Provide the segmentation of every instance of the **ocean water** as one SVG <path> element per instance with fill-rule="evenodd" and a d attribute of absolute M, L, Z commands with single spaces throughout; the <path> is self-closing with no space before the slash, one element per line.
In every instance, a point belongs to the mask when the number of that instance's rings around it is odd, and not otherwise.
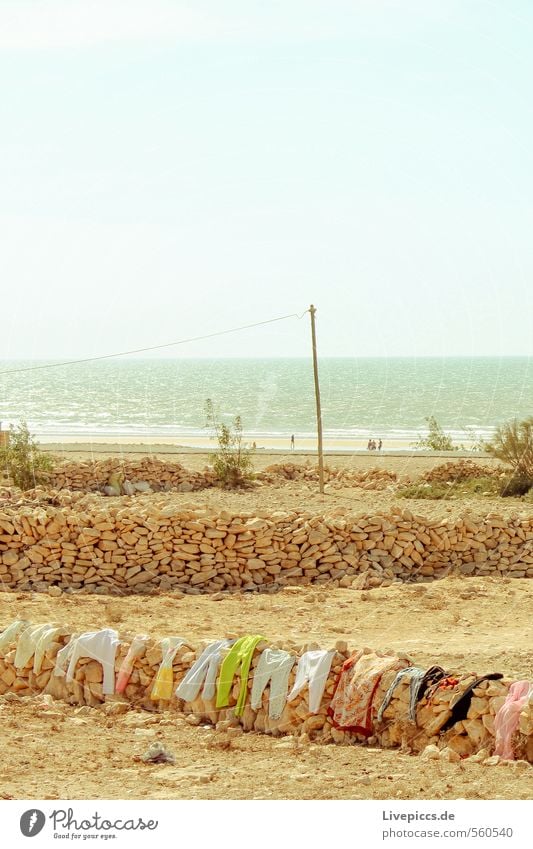
<path fill-rule="evenodd" d="M 207 436 L 205 402 L 208 397 L 215 402 L 222 420 L 241 415 L 245 433 L 249 438 L 314 436 L 316 432 L 313 375 L 311 359 L 115 359 L 14 373 L 16 369 L 44 364 L 4 360 L 0 365 L 0 419 L 3 428 L 24 418 L 37 436 L 109 436 L 154 437 Z M 470 432 L 486 438 L 503 421 L 533 415 L 533 360 L 526 357 L 501 358 L 464 358 L 322 359 L 319 364 L 324 434 L 328 440 L 376 437 L 385 440 L 414 440 L 426 430 L 425 417 L 433 414 L 444 429 L 460 441 Z"/>

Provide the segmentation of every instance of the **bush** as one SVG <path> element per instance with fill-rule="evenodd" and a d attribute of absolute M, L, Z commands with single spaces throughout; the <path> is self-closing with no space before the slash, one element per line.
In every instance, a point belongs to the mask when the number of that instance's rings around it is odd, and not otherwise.
<path fill-rule="evenodd" d="M 411 484 L 398 490 L 398 496 L 405 498 L 410 498 L 434 500 L 442 500 L 468 496 L 490 496 L 497 495 L 498 489 L 498 480 L 494 477 L 481 477 L 450 481 L 435 480 Z"/>
<path fill-rule="evenodd" d="M 451 438 L 444 432 L 434 416 L 429 416 L 424 419 L 428 424 L 428 435 L 418 440 L 413 446 L 418 449 L 424 449 L 436 451 L 451 451 L 458 450 L 458 447 L 454 445 Z"/>
<path fill-rule="evenodd" d="M 214 456 L 213 467 L 218 478 L 227 488 L 235 488 L 248 485 L 253 478 L 252 450 L 243 445 L 242 421 L 240 416 L 235 416 L 232 426 L 219 422 L 214 405 L 211 399 L 206 399 L 206 405 L 207 427 L 211 427 L 215 431 L 215 435 L 218 442 L 218 450 Z"/>
<path fill-rule="evenodd" d="M 525 495 L 533 486 L 533 416 L 522 421 L 514 420 L 499 427 L 491 441 L 487 445 L 487 451 L 493 456 L 510 466 L 513 474 L 504 482 L 501 492 L 503 496 L 514 495 Z"/>
<path fill-rule="evenodd" d="M 504 479 L 500 487 L 500 495 L 503 497 L 521 497 L 525 495 L 529 492 L 533 485 L 532 481 L 521 477 L 512 476 Z"/>
<path fill-rule="evenodd" d="M 398 490 L 398 496 L 404 498 L 438 500 L 450 498 L 452 486 L 441 482 L 435 482 L 431 483 L 424 483 L 412 484 Z"/>
<path fill-rule="evenodd" d="M 30 433 L 26 423 L 22 421 L 16 428 L 12 425 L 10 429 L 9 443 L 4 447 L 0 449 L 0 465 L 17 486 L 24 490 L 29 489 L 39 484 L 46 483 L 54 465 L 54 461 L 52 457 L 40 451 L 33 437 Z"/>

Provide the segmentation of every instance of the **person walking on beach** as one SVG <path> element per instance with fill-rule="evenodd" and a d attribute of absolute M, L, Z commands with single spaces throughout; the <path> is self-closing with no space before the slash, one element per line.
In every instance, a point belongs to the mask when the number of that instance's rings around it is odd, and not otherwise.
<path fill-rule="evenodd" d="M 291 434 L 290 445 L 290 450 L 293 451 L 295 450 L 295 438 L 294 433 L 292 436 Z"/>
<path fill-rule="evenodd" d="M 379 439 L 378 445 L 378 449 L 380 452 L 382 448 L 382 444 L 383 444 L 381 439 Z"/>

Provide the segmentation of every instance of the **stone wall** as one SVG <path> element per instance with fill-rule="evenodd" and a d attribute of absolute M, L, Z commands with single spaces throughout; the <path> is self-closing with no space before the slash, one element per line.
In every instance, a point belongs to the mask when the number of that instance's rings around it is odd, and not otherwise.
<path fill-rule="evenodd" d="M 49 486 L 55 490 L 68 489 L 74 491 L 103 491 L 110 480 L 119 476 L 123 490 L 124 481 L 133 486 L 140 483 L 144 485 L 141 491 L 146 491 L 147 486 L 154 491 L 176 490 L 186 492 L 197 490 L 212 486 L 216 483 L 216 476 L 213 471 L 207 469 L 201 472 L 195 472 L 187 469 L 177 462 L 171 462 L 152 457 L 145 457 L 139 460 L 110 458 L 105 460 L 97 459 L 83 462 L 69 461 L 58 464 L 49 479 Z"/>
<path fill-rule="evenodd" d="M 105 507 L 89 505 L 86 509 L 61 509 L 51 506 L 3 507 L 0 513 L 0 578 L 3 588 L 43 590 L 50 586 L 121 593 L 173 589 L 194 593 L 244 589 L 274 590 L 289 584 L 309 585 L 330 582 L 337 586 L 371 587 L 395 580 L 432 580 L 456 571 L 468 575 L 500 575 L 514 577 L 533 577 L 533 515 L 506 519 L 492 513 L 482 518 L 466 517 L 449 521 L 433 520 L 399 509 L 386 515 L 352 515 L 340 507 L 322 516 L 307 512 L 239 512 L 177 509 L 165 496 L 153 497 L 141 506 L 133 500 Z"/>
<path fill-rule="evenodd" d="M 154 492 L 175 490 L 184 492 L 195 491 L 217 485 L 217 477 L 212 468 L 207 467 L 202 471 L 196 472 L 186 468 L 179 463 L 152 457 L 145 457 L 140 459 L 126 458 L 95 459 L 82 462 L 66 461 L 58 464 L 49 478 L 48 485 L 55 490 L 68 489 L 74 491 L 93 492 L 98 491 L 103 492 L 107 484 L 120 482 L 121 492 L 129 495 L 133 494 L 137 485 L 141 485 L 140 491 L 145 491 L 148 486 Z M 398 483 L 397 475 L 384 469 L 374 468 L 364 471 L 337 469 L 326 466 L 324 470 L 324 479 L 327 486 L 332 489 L 343 487 L 357 487 L 366 490 L 383 490 Z M 257 482 L 271 484 L 295 481 L 317 485 L 319 477 L 317 466 L 309 463 L 288 463 L 271 464 L 255 476 Z"/>
<path fill-rule="evenodd" d="M 22 697 L 44 693 L 72 704 L 103 708 L 110 715 L 125 712 L 132 706 L 149 709 L 177 711 L 186 715 L 191 725 L 210 722 L 220 731 L 238 733 L 242 730 L 261 732 L 276 736 L 291 734 L 326 743 L 368 743 L 390 748 L 401 746 L 404 751 L 431 753 L 438 746 L 451 761 L 468 756 L 490 757 L 494 749 L 494 718 L 508 691 L 511 680 L 484 681 L 475 689 L 467 717 L 444 733 L 439 731 L 450 716 L 449 704 L 465 684 L 438 692 L 429 702 L 424 696 L 417 705 L 416 724 L 407 719 L 409 682 L 399 684 L 380 724 L 376 720 L 377 711 L 397 672 L 384 673 L 372 701 L 373 733 L 369 738 L 334 728 L 328 710 L 343 663 L 351 654 L 346 642 L 340 641 L 328 648 L 335 651 L 332 665 L 318 713 L 309 713 L 307 687 L 294 701 L 287 703 L 279 721 L 268 718 L 268 687 L 263 696 L 262 706 L 257 710 L 251 710 L 250 695 L 254 673 L 262 651 L 269 645 L 266 641 L 259 643 L 253 657 L 248 683 L 248 692 L 243 716 L 236 718 L 233 708 L 237 701 L 240 684 L 238 675 L 234 680 L 229 707 L 217 711 L 214 700 L 205 702 L 200 698 L 188 703 L 174 696 L 170 701 L 151 701 L 151 690 L 162 659 L 161 643 L 152 639 L 148 640 L 145 651 L 134 662 L 132 675 L 123 695 L 104 696 L 102 692 L 102 666 L 95 660 L 81 658 L 77 665 L 74 680 L 70 683 L 53 673 L 57 653 L 70 639 L 71 629 L 66 626 L 46 650 L 40 674 L 33 674 L 33 656 L 21 670 L 14 667 L 16 640 L 4 648 L 0 661 L 0 695 L 10 692 Z M 531 702 L 522 710 L 519 727 L 514 739 L 516 757 L 533 761 L 533 707 Z M 173 691 L 210 640 L 206 640 L 198 646 L 184 645 L 177 652 L 173 665 Z M 320 648 L 316 643 L 301 645 L 289 642 L 273 644 L 299 657 L 304 651 Z M 120 647 L 116 657 L 115 668 L 117 674 L 134 634 L 122 634 Z M 296 663 L 289 678 L 289 690 L 295 679 Z"/>

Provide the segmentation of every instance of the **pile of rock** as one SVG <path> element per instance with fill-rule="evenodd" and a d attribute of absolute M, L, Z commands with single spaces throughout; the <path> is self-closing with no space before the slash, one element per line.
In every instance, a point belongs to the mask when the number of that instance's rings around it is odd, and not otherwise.
<path fill-rule="evenodd" d="M 264 692 L 261 707 L 254 711 L 250 705 L 250 693 L 256 668 L 262 651 L 269 646 L 266 641 L 259 643 L 253 657 L 248 683 L 248 691 L 244 713 L 238 718 L 234 711 L 240 687 L 240 677 L 235 677 L 228 708 L 216 710 L 215 700 L 205 701 L 200 697 L 192 702 L 185 702 L 174 695 L 170 700 L 152 701 L 151 692 L 162 658 L 161 643 L 148 639 L 145 650 L 134 661 L 132 673 L 123 695 L 104 696 L 102 665 L 94 659 L 82 658 L 78 661 L 73 682 L 53 674 L 57 653 L 70 639 L 70 628 L 65 628 L 47 648 L 39 675 L 33 673 L 33 657 L 20 670 L 14 667 L 16 640 L 4 648 L 0 663 L 0 695 L 10 692 L 24 697 L 43 693 L 76 705 L 103 706 L 108 714 L 118 714 L 128 710 L 129 705 L 141 708 L 176 711 L 185 714 L 191 726 L 210 721 L 220 731 L 236 733 L 243 730 L 261 732 L 277 736 L 291 734 L 322 742 L 368 742 L 390 748 L 400 746 L 416 753 L 432 747 L 445 750 L 451 760 L 483 753 L 488 758 L 494 749 L 494 717 L 506 697 L 511 680 L 483 681 L 474 691 L 467 716 L 444 733 L 439 733 L 450 714 L 449 703 L 458 693 L 458 689 L 444 690 L 429 701 L 424 697 L 417 705 L 415 724 L 408 719 L 409 686 L 407 680 L 398 686 L 381 722 L 377 722 L 376 713 L 396 673 L 391 672 L 383 674 L 372 703 L 373 735 L 369 738 L 335 728 L 328 711 L 343 664 L 351 654 L 345 641 L 339 641 L 330 649 L 335 653 L 318 712 L 310 714 L 307 687 L 294 700 L 286 704 L 279 720 L 271 720 L 268 715 L 268 687 Z M 533 706 L 530 701 L 523 709 L 514 741 L 516 756 L 533 762 Z M 206 640 L 196 647 L 184 645 L 178 650 L 173 663 L 173 691 L 210 641 Z M 319 648 L 318 644 L 299 645 L 289 642 L 274 644 L 299 658 L 305 651 Z M 117 675 L 134 635 L 124 634 L 114 665 Z M 289 677 L 289 691 L 295 680 L 296 664 Z"/>
<path fill-rule="evenodd" d="M 374 468 L 366 471 L 359 471 L 343 469 L 336 469 L 325 465 L 324 470 L 324 482 L 332 488 L 358 487 L 367 490 L 383 490 L 397 483 L 398 479 L 396 474 L 385 469 Z M 319 479 L 318 467 L 311 464 L 281 463 L 271 465 L 258 475 L 259 479 L 269 483 L 275 483 L 281 481 L 296 481 L 316 484 Z"/>
<path fill-rule="evenodd" d="M 112 495 L 132 495 L 138 492 L 154 492 L 174 490 L 188 492 L 202 489 L 216 484 L 216 474 L 211 470 L 207 469 L 202 472 L 195 472 L 187 469 L 179 463 L 166 461 L 155 457 L 147 457 L 137 460 L 127 459 L 123 460 L 111 459 L 80 462 L 62 462 L 50 476 L 49 485 L 56 490 L 67 489 L 77 491 L 105 491 L 106 486 L 116 491 L 106 493 Z"/>
<path fill-rule="evenodd" d="M 467 516 L 453 520 L 434 520 L 397 508 L 388 513 L 353 515 L 342 507 L 320 516 L 309 512 L 231 512 L 182 508 L 168 495 L 136 503 L 77 506 L 58 508 L 51 505 L 16 508 L 2 506 L 0 513 L 0 580 L 5 588 L 43 590 L 49 586 L 123 593 L 172 588 L 194 593 L 244 589 L 274 590 L 288 584 L 310 585 L 331 582 L 336 586 L 372 587 L 398 580 L 432 580 L 456 571 L 466 575 L 503 575 L 511 577 L 533 577 L 533 515 L 505 518 L 492 512 L 484 517 Z"/>
<path fill-rule="evenodd" d="M 455 483 L 475 478 L 489 478 L 493 477 L 498 478 L 501 473 L 500 469 L 477 463 L 471 460 L 463 459 L 455 460 L 437 466 L 422 475 L 422 480 L 429 482 Z"/>

